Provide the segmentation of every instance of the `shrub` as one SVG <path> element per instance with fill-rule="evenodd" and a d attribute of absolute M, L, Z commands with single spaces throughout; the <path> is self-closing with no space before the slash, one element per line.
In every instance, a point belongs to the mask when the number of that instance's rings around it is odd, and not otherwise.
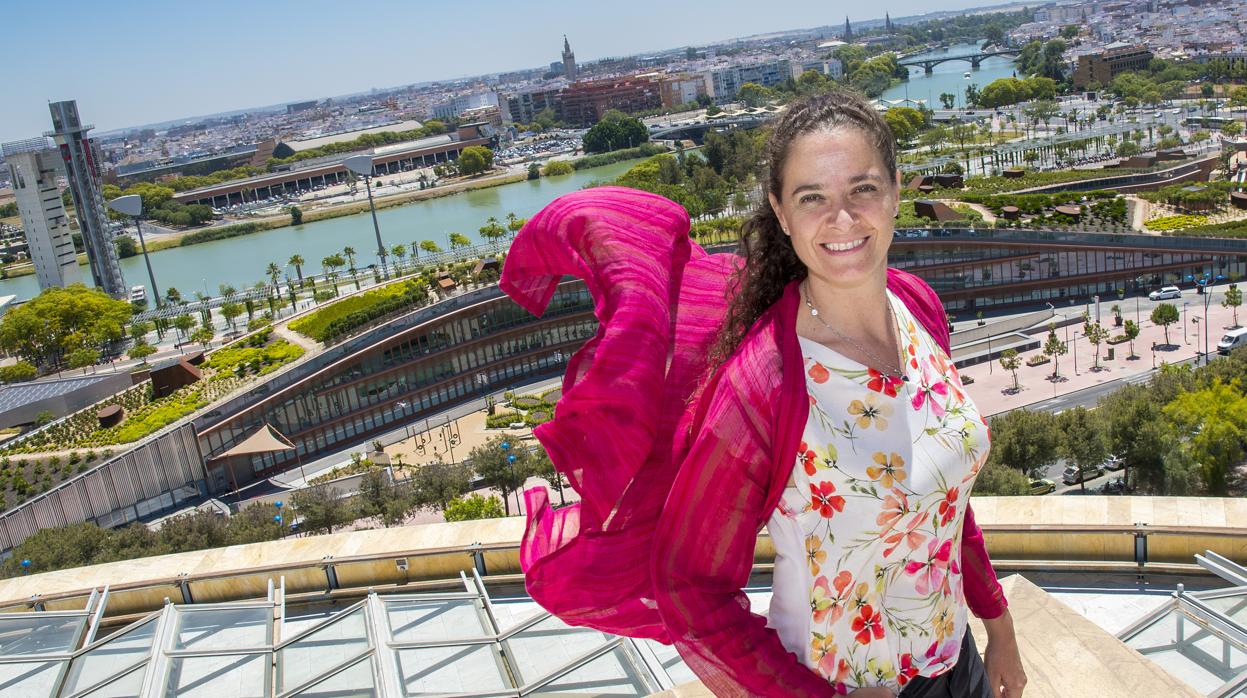
<path fill-rule="evenodd" d="M 38 370 L 31 364 L 25 361 L 19 361 L 14 364 L 6 366 L 0 367 L 0 381 L 6 384 L 31 380 L 38 376 Z"/>
<path fill-rule="evenodd" d="M 490 518 L 500 518 L 505 515 L 501 500 L 496 496 L 485 497 L 477 493 L 473 493 L 449 501 L 444 509 L 444 516 L 446 521 L 463 521 Z"/>
<path fill-rule="evenodd" d="M 1028 358 L 1026 361 L 1026 365 L 1031 367 L 1045 364 L 1050 362 L 1050 357 L 1043 355 L 1036 355 Z"/>
<path fill-rule="evenodd" d="M 558 176 L 572 174 L 576 169 L 571 162 L 556 160 L 548 162 L 541 173 L 545 176 Z"/>
<path fill-rule="evenodd" d="M 1145 224 L 1148 229 L 1159 232 L 1166 232 L 1206 225 L 1208 222 L 1208 217 L 1199 215 L 1174 215 L 1170 216 L 1160 217 L 1149 220 Z"/>
<path fill-rule="evenodd" d="M 321 342 L 328 342 L 338 337 L 345 336 L 355 329 L 385 315 L 420 304 L 427 298 L 427 286 L 420 281 L 408 280 L 348 297 L 291 322 L 289 326 L 292 330 Z"/>
<path fill-rule="evenodd" d="M 522 422 L 523 418 L 518 412 L 512 411 L 501 411 L 486 417 L 486 428 L 504 428 L 515 422 Z"/>

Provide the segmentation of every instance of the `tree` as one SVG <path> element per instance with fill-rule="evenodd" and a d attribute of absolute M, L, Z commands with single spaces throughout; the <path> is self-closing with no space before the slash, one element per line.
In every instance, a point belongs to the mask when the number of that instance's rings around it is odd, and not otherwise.
<path fill-rule="evenodd" d="M 328 487 L 321 486 L 301 489 L 294 492 L 290 499 L 293 510 L 301 518 L 301 529 L 307 531 L 322 531 L 332 534 L 334 527 L 353 520 L 356 512 L 344 502 Z"/>
<path fill-rule="evenodd" d="M 136 256 L 139 251 L 138 247 L 134 239 L 127 235 L 120 235 L 113 239 L 116 248 L 118 257 L 123 259 Z"/>
<path fill-rule="evenodd" d="M 1088 340 L 1093 346 L 1095 350 L 1094 363 L 1093 371 L 1099 369 L 1099 360 L 1098 345 L 1108 339 L 1110 332 L 1098 322 L 1093 323 L 1089 322 L 1084 325 L 1085 334 Z"/>
<path fill-rule="evenodd" d="M 1177 428 L 1180 434 L 1190 434 L 1184 439 L 1186 452 L 1198 466 L 1206 489 L 1216 496 L 1225 496 L 1227 492 L 1227 476 L 1231 469 L 1239 465 L 1247 454 L 1243 445 L 1247 437 L 1247 397 L 1240 392 L 1237 383 L 1228 386 L 1217 379 L 1211 385 L 1200 390 L 1181 393 L 1163 409 L 1164 414 Z"/>
<path fill-rule="evenodd" d="M 128 354 L 131 359 L 139 359 L 143 364 L 147 363 L 146 358 L 157 351 L 155 347 L 140 341 L 129 349 Z"/>
<path fill-rule="evenodd" d="M 182 296 L 179 290 L 175 287 L 170 286 L 166 289 L 165 296 L 167 301 L 172 304 L 179 304 L 182 300 Z"/>
<path fill-rule="evenodd" d="M 539 179 L 541 175 L 541 171 L 540 166 L 536 163 L 531 163 L 528 168 L 527 175 L 527 180 L 535 180 Z"/>
<path fill-rule="evenodd" d="M 1051 377 L 1055 379 L 1059 377 L 1059 366 L 1058 362 L 1059 358 L 1067 353 L 1068 349 L 1067 345 L 1058 338 L 1054 327 L 1050 325 L 1048 337 L 1043 347 L 1043 354 L 1053 359 L 1054 369 Z"/>
<path fill-rule="evenodd" d="M 478 493 L 472 493 L 467 496 L 455 499 L 448 503 L 444 511 L 445 521 L 461 521 L 476 520 L 488 518 L 499 518 L 505 515 L 504 508 L 498 497 L 494 496 L 485 497 Z"/>
<path fill-rule="evenodd" d="M 1124 333 L 1129 342 L 1130 358 L 1135 358 L 1135 355 L 1133 347 L 1133 341 L 1140 335 L 1140 327 L 1134 320 L 1126 320 L 1124 324 Z"/>
<path fill-rule="evenodd" d="M 46 289 L 33 299 L 8 311 L 0 320 L 0 348 L 36 366 L 43 364 L 58 365 L 67 354 L 82 348 L 102 348 L 105 344 L 121 339 L 123 326 L 132 313 L 132 306 L 126 301 L 112 299 L 101 291 L 76 284 L 67 287 Z"/>
<path fill-rule="evenodd" d="M 956 101 L 956 95 L 953 93 L 940 93 L 939 98 L 945 110 L 952 110 Z"/>
<path fill-rule="evenodd" d="M 425 240 L 419 243 L 419 249 L 428 253 L 437 253 L 442 252 L 442 248 L 435 242 L 431 240 Z"/>
<path fill-rule="evenodd" d="M 288 261 L 288 265 L 293 265 L 295 268 L 300 287 L 303 285 L 302 266 L 305 262 L 304 258 L 298 254 L 293 254 Z"/>
<path fill-rule="evenodd" d="M 1225 291 L 1225 296 L 1222 302 L 1222 307 L 1228 307 L 1233 309 L 1233 318 L 1234 326 L 1238 328 L 1237 313 L 1237 308 L 1242 304 L 1242 292 L 1237 286 L 1237 284 L 1230 284 Z"/>
<path fill-rule="evenodd" d="M 1061 446 L 1061 435 L 1056 416 L 1043 410 L 1033 411 L 1023 408 L 1010 411 L 990 419 L 992 446 L 987 462 L 1007 466 L 1033 477 L 1038 477 L 1058 459 Z"/>
<path fill-rule="evenodd" d="M 303 213 L 299 206 L 295 205 L 290 207 L 289 212 L 291 219 L 291 224 L 297 226 L 303 224 Z"/>
<path fill-rule="evenodd" d="M 391 253 L 400 263 L 405 259 L 407 252 L 407 245 L 400 243 L 392 246 Z"/>
<path fill-rule="evenodd" d="M 1030 485 L 1027 476 L 1018 470 L 994 461 L 989 460 L 978 473 L 974 485 L 974 494 L 984 496 L 1022 496 L 1030 493 Z"/>
<path fill-rule="evenodd" d="M 186 313 L 182 313 L 173 319 L 173 326 L 185 339 L 189 331 L 195 324 L 192 316 Z"/>
<path fill-rule="evenodd" d="M 611 109 L 607 111 L 599 120 L 582 138 L 586 153 L 602 153 L 624 148 L 636 147 L 649 140 L 648 129 L 637 119 L 628 116 L 620 111 Z"/>
<path fill-rule="evenodd" d="M 1163 326 L 1165 333 L 1165 342 L 1167 346 L 1170 343 L 1168 326 L 1179 321 L 1179 313 L 1175 305 L 1168 303 L 1161 303 L 1154 308 L 1150 316 L 1150 320 L 1156 325 Z"/>
<path fill-rule="evenodd" d="M 0 382 L 7 384 L 32 380 L 38 375 L 38 371 L 35 366 L 28 362 L 24 361 L 19 361 L 11 365 L 0 367 Z"/>
<path fill-rule="evenodd" d="M 281 274 L 281 268 L 274 262 L 270 262 L 267 266 L 265 272 L 269 278 L 273 289 L 276 290 L 278 286 L 278 281 Z"/>
<path fill-rule="evenodd" d="M 231 332 L 235 331 L 235 320 L 244 312 L 244 308 L 242 304 L 232 302 L 223 304 L 220 309 L 222 317 L 226 320 L 230 327 Z"/>
<path fill-rule="evenodd" d="M 82 368 L 92 366 L 98 362 L 101 353 L 97 349 L 84 347 L 76 350 L 70 353 L 67 358 L 67 363 L 71 369 Z M 135 356 L 133 350 L 130 353 L 132 357 Z M 141 356 L 137 358 L 145 358 Z M 152 348 L 153 352 L 156 349 Z"/>
<path fill-rule="evenodd" d="M 493 162 L 493 153 L 490 149 L 483 146 L 470 146 L 461 152 L 458 159 L 458 165 L 460 173 L 466 176 L 470 176 L 482 173 L 490 169 Z"/>
<path fill-rule="evenodd" d="M 745 106 L 753 108 L 762 106 L 768 101 L 771 96 L 769 90 L 762 86 L 752 82 L 746 82 L 738 88 L 736 96 Z"/>
<path fill-rule="evenodd" d="M 511 443 L 511 437 L 503 436 L 495 436 L 482 445 L 474 448 L 469 452 L 468 459 L 477 475 L 482 478 L 487 486 L 499 490 L 503 495 L 505 511 L 509 516 L 509 505 L 506 500 L 509 495 L 523 486 L 529 475 L 529 457 L 527 452 L 516 443 Z"/>
<path fill-rule="evenodd" d="M 490 216 L 487 220 L 485 225 L 480 228 L 478 232 L 485 240 L 492 242 L 506 236 L 507 230 L 499 222 L 496 217 Z M 512 219 L 515 219 L 514 214 L 509 214 Z"/>
<path fill-rule="evenodd" d="M 1061 451 L 1068 461 L 1079 469 L 1081 474 L 1080 481 L 1082 491 L 1086 491 L 1085 474 L 1088 469 L 1102 462 L 1107 454 L 1102 432 L 1096 422 L 1095 415 L 1082 406 L 1078 406 L 1058 414 L 1058 419 L 1064 433 Z"/>
<path fill-rule="evenodd" d="M 409 477 L 416 506 L 433 511 L 442 511 L 450 501 L 468 491 L 472 475 L 470 468 L 461 464 L 432 463 L 418 467 Z"/>
<path fill-rule="evenodd" d="M 455 232 L 449 233 L 449 243 L 452 249 L 460 247 L 471 247 L 471 240 L 462 234 Z"/>
<path fill-rule="evenodd" d="M 210 327 L 204 327 L 202 326 L 190 334 L 190 340 L 194 342 L 202 344 L 205 350 L 209 348 L 209 344 L 213 339 L 215 335 L 215 331 Z"/>
<path fill-rule="evenodd" d="M 1000 358 L 1000 363 L 1005 370 L 1010 371 L 1013 375 L 1014 383 L 1013 390 L 1016 391 L 1020 389 L 1016 372 L 1021 365 L 1021 360 L 1016 349 L 1009 348 L 1002 352 Z"/>

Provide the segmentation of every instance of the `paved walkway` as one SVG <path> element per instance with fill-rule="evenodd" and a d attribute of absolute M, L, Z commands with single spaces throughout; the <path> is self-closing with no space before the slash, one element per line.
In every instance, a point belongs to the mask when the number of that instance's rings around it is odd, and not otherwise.
<path fill-rule="evenodd" d="M 1099 345 L 1099 369 L 1095 368 L 1096 349 L 1083 336 L 1081 324 L 1057 329 L 1058 337 L 1072 347 L 1068 353 L 1058 359 L 1060 378 L 1052 381 L 1053 363 L 1032 367 L 1025 365 L 1025 360 L 1041 354 L 1039 349 L 1022 353 L 1023 365 L 1017 372 L 1019 390 L 1013 391 L 1013 376 L 1001 367 L 999 361 L 966 367 L 960 373 L 975 380 L 966 389 L 984 414 L 991 415 L 1112 381 L 1127 379 L 1142 380 L 1163 363 L 1171 363 L 1191 359 L 1203 349 L 1203 296 L 1186 290 L 1184 297 L 1187 307 L 1183 317 L 1183 300 L 1173 301 L 1180 311 L 1179 321 L 1169 326 L 1167 344 L 1164 328 L 1153 324 L 1148 318 L 1150 310 L 1142 307 L 1140 336 L 1134 341 L 1135 358 L 1130 358 L 1130 343 L 1111 345 L 1115 350 L 1115 359 L 1106 360 L 1108 344 Z M 1220 306 L 1222 286 L 1208 305 L 1208 341 L 1215 353 L 1217 342 L 1234 323 L 1232 309 Z M 1102 304 L 1102 320 L 1113 335 L 1121 334 L 1122 330 L 1112 326 L 1114 316 L 1106 310 L 1112 303 Z M 1134 320 L 1134 302 L 1127 300 L 1124 305 L 1124 319 Z M 1070 317 L 1082 313 L 1082 305 L 1057 311 Z M 1046 333 L 1037 336 L 1041 343 L 1046 339 Z M 1247 320 L 1245 309 L 1240 320 Z"/>

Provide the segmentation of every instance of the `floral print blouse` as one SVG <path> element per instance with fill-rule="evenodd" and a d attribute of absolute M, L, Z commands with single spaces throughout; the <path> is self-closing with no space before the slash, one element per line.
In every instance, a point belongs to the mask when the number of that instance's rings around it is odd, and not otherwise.
<path fill-rule="evenodd" d="M 987 458 L 989 439 L 985 421 L 964 391 L 952 361 L 889 290 L 906 360 L 907 381 L 884 375 L 811 340 L 800 338 L 811 410 L 789 483 L 767 526 L 777 552 L 768 625 L 777 631 L 786 647 L 845 694 L 858 687 L 885 686 L 898 693 L 913 676 L 937 676 L 955 665 L 968 618 L 960 571 L 962 517 L 975 477 Z"/>

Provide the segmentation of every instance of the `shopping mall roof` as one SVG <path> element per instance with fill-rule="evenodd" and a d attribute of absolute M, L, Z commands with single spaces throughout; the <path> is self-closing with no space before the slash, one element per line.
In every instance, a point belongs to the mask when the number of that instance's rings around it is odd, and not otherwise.
<path fill-rule="evenodd" d="M 348 142 L 356 139 L 363 135 L 390 132 L 398 132 L 409 131 L 421 128 L 423 123 L 415 120 L 407 120 L 378 126 L 342 132 L 300 140 L 281 141 L 294 152 L 299 152 L 342 142 Z"/>

